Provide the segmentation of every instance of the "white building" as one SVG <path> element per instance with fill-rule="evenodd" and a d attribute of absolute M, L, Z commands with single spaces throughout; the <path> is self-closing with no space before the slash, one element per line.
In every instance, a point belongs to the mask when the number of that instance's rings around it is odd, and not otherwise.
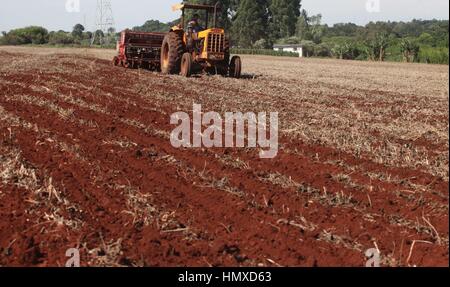
<path fill-rule="evenodd" d="M 303 46 L 300 44 L 276 44 L 272 47 L 275 51 L 288 52 L 298 53 L 300 58 L 301 58 L 304 56 L 303 51 Z"/>

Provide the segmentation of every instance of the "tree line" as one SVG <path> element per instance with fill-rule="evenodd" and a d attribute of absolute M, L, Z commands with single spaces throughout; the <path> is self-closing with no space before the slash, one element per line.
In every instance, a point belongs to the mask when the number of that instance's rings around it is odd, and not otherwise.
<path fill-rule="evenodd" d="M 301 0 L 222 0 L 219 18 L 219 25 L 225 28 L 230 37 L 234 48 L 242 53 L 246 51 L 261 54 L 273 54 L 272 48 L 274 44 L 297 44 L 302 45 L 306 56 L 322 57 L 333 57 L 341 59 L 354 59 L 358 60 L 419 62 L 434 63 L 448 63 L 449 25 L 448 20 L 415 20 L 408 22 L 371 22 L 364 26 L 348 23 L 337 24 L 330 26 L 322 22 L 322 15 L 310 15 L 302 6 Z M 4 32 L 0 38 L 0 43 L 18 45 L 23 44 L 90 45 L 90 39 L 111 38 L 118 37 L 114 30 L 105 34 L 101 31 L 90 32 L 78 23 L 71 32 L 58 31 L 50 32 L 41 27 L 30 27 Z M 167 32 L 173 25 L 180 23 L 178 19 L 168 23 L 164 23 L 157 20 L 149 20 L 141 26 L 131 28 L 137 31 L 158 32 Z M 217 0 L 191 0 L 188 2 L 214 5 Z M 187 13 L 186 17 L 190 17 L 192 13 Z M 93 44 L 102 44 L 98 42 Z"/>
<path fill-rule="evenodd" d="M 112 28 L 108 31 L 106 33 L 100 30 L 94 32 L 86 31 L 84 26 L 80 24 L 76 24 L 71 32 L 67 32 L 62 30 L 56 31 L 51 31 L 39 26 L 31 26 L 23 28 L 14 29 L 8 32 L 2 32 L 0 39 L 0 45 L 26 45 L 30 44 L 37 45 L 47 44 L 54 45 L 71 45 L 75 46 L 79 45 L 83 46 L 100 45 L 100 39 L 105 39 L 114 46 L 114 39 L 116 39 L 116 31 Z"/>

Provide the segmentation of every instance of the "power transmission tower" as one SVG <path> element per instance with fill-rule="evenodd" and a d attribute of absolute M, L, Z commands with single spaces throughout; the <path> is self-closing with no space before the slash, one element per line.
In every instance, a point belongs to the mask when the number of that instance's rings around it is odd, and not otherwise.
<path fill-rule="evenodd" d="M 115 40 L 115 30 L 114 26 L 115 24 L 112 9 L 111 0 L 97 0 L 95 27 L 91 41 L 91 46 L 98 40 L 99 45 L 110 44 L 111 40 Z"/>

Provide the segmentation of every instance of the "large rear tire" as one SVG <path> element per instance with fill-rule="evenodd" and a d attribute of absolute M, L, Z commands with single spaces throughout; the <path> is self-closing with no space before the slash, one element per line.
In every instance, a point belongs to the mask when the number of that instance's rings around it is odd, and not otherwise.
<path fill-rule="evenodd" d="M 165 37 L 162 45 L 161 54 L 161 72 L 164 74 L 177 74 L 180 72 L 182 56 L 185 50 L 183 42 L 183 34 L 175 32 L 169 32 Z"/>
<path fill-rule="evenodd" d="M 192 74 L 192 65 L 193 61 L 192 56 L 190 53 L 184 53 L 182 57 L 181 64 L 181 70 L 180 75 L 184 76 L 185 77 L 190 77 Z"/>
<path fill-rule="evenodd" d="M 233 56 L 230 62 L 229 71 L 229 76 L 237 79 L 241 77 L 242 62 L 240 57 L 238 56 Z"/>

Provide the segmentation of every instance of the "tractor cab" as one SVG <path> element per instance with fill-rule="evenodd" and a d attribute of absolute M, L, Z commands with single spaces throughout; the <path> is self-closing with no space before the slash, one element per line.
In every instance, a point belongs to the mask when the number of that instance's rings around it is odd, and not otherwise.
<path fill-rule="evenodd" d="M 182 31 L 184 35 L 184 41 L 186 45 L 186 49 L 190 52 L 197 53 L 197 58 L 208 60 L 221 61 L 225 60 L 226 44 L 225 33 L 224 29 L 217 28 L 217 15 L 220 11 L 219 2 L 214 5 L 192 4 L 177 4 L 172 7 L 173 11 L 181 10 L 182 14 L 180 24 L 172 28 L 172 31 Z M 193 12 L 194 17 L 190 18 L 186 17 L 187 11 L 189 10 Z"/>

